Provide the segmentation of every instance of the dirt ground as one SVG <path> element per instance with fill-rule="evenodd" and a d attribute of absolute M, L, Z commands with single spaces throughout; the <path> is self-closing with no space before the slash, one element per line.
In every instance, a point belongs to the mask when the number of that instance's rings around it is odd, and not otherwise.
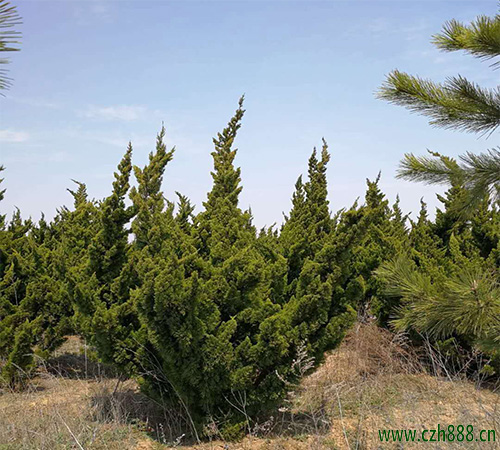
<path fill-rule="evenodd" d="M 456 376 L 429 373 L 421 367 L 416 356 L 394 335 L 369 324 L 356 326 L 341 346 L 327 357 L 323 365 L 305 380 L 276 414 L 265 423 L 254 424 L 245 439 L 237 443 L 219 441 L 215 432 L 212 441 L 189 445 L 165 412 L 140 393 L 134 381 L 118 382 L 111 370 L 86 359 L 83 343 L 72 336 L 48 365 L 42 366 L 27 390 L 21 393 L 4 391 L 0 393 L 0 450 L 60 450 L 65 449 L 156 450 L 174 448 L 188 450 L 290 450 L 434 448 L 451 449 L 459 448 L 476 449 L 500 448 L 500 393 L 494 386 L 475 383 Z M 476 433 L 482 429 L 496 431 L 496 442 L 440 442 L 432 443 L 380 442 L 378 429 L 417 429 L 435 429 L 439 423 L 442 428 L 451 425 L 472 425 Z"/>

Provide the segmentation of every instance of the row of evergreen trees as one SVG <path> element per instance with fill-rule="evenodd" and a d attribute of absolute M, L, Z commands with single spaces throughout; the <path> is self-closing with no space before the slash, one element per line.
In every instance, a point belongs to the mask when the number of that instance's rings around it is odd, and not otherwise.
<path fill-rule="evenodd" d="M 239 209 L 240 169 L 235 167 L 234 141 L 244 113 L 242 101 L 226 128 L 214 140 L 212 185 L 202 212 L 195 214 L 191 201 L 179 193 L 176 203 L 165 199 L 161 187 L 166 167 L 175 154 L 164 145 L 164 128 L 157 137 L 156 146 L 144 168 L 133 166 L 131 144 L 118 166 L 110 195 L 99 202 L 89 199 L 83 182 L 72 192 L 74 208 L 61 208 L 50 224 L 43 218 L 37 223 L 22 219 L 18 210 L 9 222 L 0 217 L 0 364 L 2 381 L 19 386 L 41 358 L 45 358 L 70 333 L 78 333 L 96 348 L 100 359 L 117 367 L 124 375 L 137 377 L 145 391 L 166 402 L 180 404 L 189 414 L 196 430 L 211 418 L 226 424 L 226 433 L 240 431 L 247 417 L 255 417 L 276 405 L 299 377 L 322 362 L 325 352 L 337 346 L 358 315 L 374 314 L 382 326 L 394 322 L 399 328 L 430 334 L 434 339 L 455 338 L 467 349 L 479 347 L 491 356 L 498 355 L 499 311 L 498 292 L 497 271 L 500 264 L 500 209 L 486 196 L 471 220 L 456 212 L 454 206 L 467 193 L 459 181 L 446 192 L 434 221 L 429 220 L 424 202 L 415 222 L 402 213 L 398 201 L 391 207 L 379 187 L 379 177 L 368 182 L 364 203 L 331 215 L 328 202 L 326 170 L 330 157 L 326 143 L 309 158 L 307 182 L 299 176 L 292 199 L 292 208 L 281 228 L 255 229 L 250 212 Z M 449 317 L 446 327 L 439 318 Z M 137 182 L 131 187 L 132 171 Z"/>

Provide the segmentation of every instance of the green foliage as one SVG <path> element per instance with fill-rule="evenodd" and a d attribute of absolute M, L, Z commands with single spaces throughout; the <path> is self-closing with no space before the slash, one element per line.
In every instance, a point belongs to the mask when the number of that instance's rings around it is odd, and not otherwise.
<path fill-rule="evenodd" d="M 431 118 L 430 124 L 437 127 L 482 133 L 494 131 L 500 125 L 500 90 L 483 88 L 461 76 L 451 77 L 447 79 L 445 83 L 437 83 L 395 70 L 387 76 L 385 83 L 379 91 L 378 97 L 391 103 L 405 107 L 411 111 L 418 112 Z"/>
<path fill-rule="evenodd" d="M 443 85 L 395 70 L 387 76 L 386 80 L 378 92 L 378 97 L 397 105 L 403 106 L 414 112 L 418 112 L 431 118 L 430 124 L 439 127 L 483 134 L 492 134 L 500 124 L 500 87 L 491 89 L 483 88 L 461 76 L 448 78 Z M 499 197 L 500 193 L 500 154 L 498 149 L 492 149 L 484 153 L 474 154 L 468 152 L 460 157 L 461 163 L 431 151 L 432 158 L 406 154 L 402 161 L 398 177 L 404 179 L 432 184 L 452 184 L 460 177 L 468 193 L 457 207 L 464 215 L 471 216 L 475 208 L 486 194 Z M 433 42 L 440 50 L 449 51 L 464 50 L 476 57 L 489 59 L 500 56 L 500 13 L 493 18 L 480 16 L 467 27 L 454 19 L 444 25 L 443 33 L 435 35 Z"/>
<path fill-rule="evenodd" d="M 398 178 L 430 184 L 452 184 L 459 181 L 467 188 L 461 201 L 455 205 L 455 210 L 470 216 L 474 209 L 486 194 L 500 199 L 500 150 L 492 149 L 485 153 L 475 154 L 468 152 L 460 157 L 461 163 L 452 158 L 447 157 L 435 152 L 430 152 L 431 156 L 429 157 L 406 154 L 401 163 L 398 173 Z"/>
<path fill-rule="evenodd" d="M 288 260 L 287 281 L 287 294 L 290 298 L 294 292 L 297 282 L 306 259 L 313 259 L 316 254 L 322 247 L 326 238 L 334 226 L 334 222 L 330 215 L 327 196 L 326 168 L 330 158 L 326 141 L 323 140 L 321 159 L 318 161 L 316 147 L 309 159 L 308 168 L 308 174 L 309 180 L 303 184 L 301 175 L 297 180 L 292 200 L 292 209 L 282 228 L 280 235 L 280 240 L 283 256 Z"/>
<path fill-rule="evenodd" d="M 242 187 L 240 169 L 233 164 L 237 153 L 234 143 L 244 112 L 241 99 L 235 114 L 226 127 L 214 140 L 212 186 L 202 212 L 195 215 L 190 200 L 178 193 L 178 205 L 164 199 L 161 186 L 166 165 L 172 159 L 173 151 L 168 152 L 163 142 L 165 129 L 158 135 L 156 147 L 144 169 L 134 168 L 138 185 L 129 190 L 131 146 L 118 167 L 112 194 L 97 205 L 88 201 L 82 185 L 75 194 L 75 211 L 66 213 L 64 222 L 72 223 L 67 239 L 79 236 L 78 242 L 87 250 L 80 254 L 78 244 L 67 282 L 76 310 L 78 329 L 97 349 L 102 360 L 113 363 L 126 374 L 137 376 L 144 390 L 164 401 L 179 403 L 188 411 L 197 431 L 210 418 L 220 421 L 226 436 L 240 435 L 242 423 L 263 413 L 280 401 L 294 382 L 322 361 L 324 352 L 336 346 L 355 319 L 357 304 L 353 299 L 353 252 L 365 232 L 365 211 L 355 206 L 331 219 L 327 197 L 326 166 L 330 158 L 325 141 L 318 160 L 315 150 L 309 160 L 308 181 L 303 185 L 298 181 L 292 212 L 281 233 L 269 228 L 258 233 L 252 223 L 251 212 L 240 210 L 238 200 Z M 129 191 L 132 205 L 126 208 L 125 197 Z M 131 230 L 133 239 L 126 238 Z"/>
<path fill-rule="evenodd" d="M 435 222 L 429 222 L 424 203 L 418 221 L 414 223 L 410 235 L 410 248 L 385 261 L 375 273 L 382 284 L 386 297 L 397 299 L 399 306 L 392 324 L 399 330 L 414 331 L 430 337 L 438 346 L 445 339 L 460 338 L 461 345 L 473 349 L 479 349 L 495 360 L 500 352 L 499 327 L 500 287 L 498 283 L 498 236 L 500 232 L 498 207 L 485 197 L 473 220 L 466 220 L 457 212 L 455 205 L 467 193 L 463 185 L 455 184 L 442 196 L 438 196 L 445 208 L 437 210 Z"/>
<path fill-rule="evenodd" d="M 463 50 L 477 57 L 485 59 L 490 59 L 500 55 L 500 17 L 497 13 L 496 17 L 492 18 L 485 16 L 480 16 L 468 26 L 463 24 L 456 20 L 452 20 L 446 23 L 441 34 L 436 34 L 433 38 L 433 44 L 442 50 L 450 52 L 453 51 Z M 498 65 L 497 61 L 494 65 Z"/>
<path fill-rule="evenodd" d="M 500 231 L 498 208 L 500 181 L 500 154 L 497 148 L 476 155 L 469 152 L 461 156 L 459 161 L 432 151 L 428 158 L 406 153 L 398 174 L 399 178 L 431 184 L 446 184 L 451 186 L 444 196 L 437 196 L 445 208 L 437 210 L 435 223 L 428 221 L 425 203 L 410 233 L 410 248 L 401 250 L 377 269 L 376 278 L 382 283 L 387 297 L 393 298 L 399 307 L 393 324 L 400 330 L 412 330 L 432 338 L 437 346 L 459 339 L 466 348 L 482 350 L 498 364 L 500 351 L 499 305 L 500 299 L 498 281 L 498 238 Z M 431 117 L 431 125 L 480 133 L 492 133 L 500 124 L 500 90 L 482 88 L 461 76 L 450 78 L 443 85 L 398 71 L 393 71 L 379 92 L 378 97 Z M 488 59 L 500 56 L 500 14 L 492 18 L 481 16 L 467 26 L 453 20 L 445 25 L 442 33 L 434 36 L 433 44 L 445 51 L 463 50 L 479 58 Z"/>
<path fill-rule="evenodd" d="M 42 356 L 54 349 L 62 342 L 62 336 L 71 329 L 68 312 L 72 308 L 58 277 L 58 257 L 54 245 L 54 241 L 50 236 L 51 231 L 42 219 L 38 227 L 30 221 L 23 221 L 17 210 L 7 228 L 0 230 L 0 252 L 2 256 L 0 287 L 0 357 L 5 363 L 1 369 L 2 381 L 13 386 L 22 384 L 35 366 L 34 353 Z"/>
<path fill-rule="evenodd" d="M 12 28 L 20 25 L 20 17 L 15 6 L 11 6 L 10 2 L 4 0 L 0 0 L 0 52 L 6 52 L 19 51 L 16 45 L 20 42 L 19 40 L 21 33 L 16 31 L 13 31 Z M 11 86 L 11 79 L 6 76 L 6 69 L 0 69 L 0 90 L 7 89 Z M 0 65 L 9 63 L 9 58 L 0 58 Z"/>
<path fill-rule="evenodd" d="M 389 316 L 394 306 L 392 298 L 386 298 L 383 294 L 379 280 L 372 276 L 373 271 L 377 269 L 382 262 L 390 258 L 407 246 L 408 236 L 406 225 L 407 217 L 403 215 L 399 207 L 399 197 L 391 209 L 379 187 L 380 173 L 375 181 L 367 180 L 367 190 L 365 196 L 364 218 L 366 230 L 354 252 L 353 260 L 353 269 L 354 273 L 348 289 L 362 315 L 372 312 L 377 317 L 379 324 L 386 325 Z"/>
<path fill-rule="evenodd" d="M 300 348 L 306 346 L 308 355 L 313 356 L 316 364 L 321 361 L 324 351 L 337 345 L 355 317 L 354 309 L 343 299 L 336 300 L 335 283 L 345 277 L 338 266 L 334 277 L 330 272 L 335 261 L 327 259 L 313 261 L 313 255 L 324 247 L 318 243 L 328 239 L 331 223 L 326 196 L 326 164 L 329 158 L 325 143 L 320 162 L 313 153 L 309 163 L 310 180 L 304 187 L 304 202 L 308 205 L 307 217 L 302 224 L 306 250 L 292 289 L 287 289 L 287 262 L 276 234 L 269 230 L 257 234 L 249 212 L 238 208 L 238 197 L 241 191 L 240 169 L 233 166 L 237 150 L 232 146 L 244 112 L 241 100 L 239 107 L 227 126 L 214 140 L 215 150 L 212 154 L 214 159 L 213 186 L 204 205 L 206 209 L 191 220 L 192 208 L 186 199 L 180 195 L 180 211 L 174 216 L 172 205 L 156 210 L 154 222 L 159 230 L 155 240 L 149 241 L 150 250 L 140 257 L 138 268 L 142 285 L 132 293 L 155 358 L 155 376 L 142 375 L 149 390 L 179 398 L 198 424 L 211 417 L 230 422 L 225 429 L 230 435 L 246 415 L 253 417 L 278 402 L 286 392 L 288 384 L 299 377 L 294 366 Z M 328 245 L 329 252 L 339 251 L 337 264 L 347 256 L 336 249 L 341 244 L 343 251 L 352 234 L 357 235 L 355 226 L 348 231 L 339 226 L 339 235 L 345 239 Z M 139 214 L 134 222 L 142 229 Z"/>
<path fill-rule="evenodd" d="M 495 367 L 498 285 L 494 283 L 500 259 L 498 202 L 483 195 L 473 219 L 465 219 L 456 208 L 468 194 L 468 182 L 455 161 L 441 156 L 443 166 L 453 172 L 453 185 L 440 199 L 442 205 L 431 222 L 424 202 L 419 217 L 408 226 L 408 217 L 400 210 L 399 199 L 391 206 L 379 186 L 380 177 L 368 182 L 364 203 L 330 214 L 326 171 L 330 158 L 326 142 L 309 157 L 307 178 L 298 178 L 292 198 L 292 207 L 280 230 L 273 226 L 258 231 L 253 224 L 251 212 L 240 209 L 241 171 L 235 164 L 237 153 L 234 143 L 244 114 L 242 98 L 232 119 L 214 140 L 212 185 L 202 209 L 198 214 L 188 198 L 177 192 L 177 204 L 165 198 L 162 189 L 166 169 L 175 152 L 164 145 L 165 129 L 161 130 L 145 167 L 132 166 L 132 144 L 128 147 L 114 175 L 111 193 L 101 201 L 89 200 L 85 183 L 75 182 L 72 208 L 62 207 L 50 224 L 43 218 L 36 224 L 16 212 L 8 223 L 0 216 L 0 366 L 2 381 L 21 387 L 38 362 L 61 343 L 66 333 L 78 333 L 95 348 L 100 359 L 115 366 L 122 376 L 135 376 L 144 391 L 162 403 L 174 404 L 188 413 L 195 436 L 214 420 L 225 439 L 238 439 L 251 423 L 275 408 L 302 377 L 322 363 L 326 352 L 337 346 L 356 318 L 375 314 L 380 324 L 429 334 L 444 348 L 457 338 L 490 354 Z"/>
<path fill-rule="evenodd" d="M 497 354 L 500 349 L 500 288 L 497 272 L 493 270 L 486 270 L 478 266 L 455 267 L 452 275 L 443 278 L 436 277 L 424 270 L 417 268 L 411 260 L 402 255 L 392 261 L 385 263 L 376 273 L 387 285 L 387 295 L 401 297 L 402 308 L 399 312 L 399 318 L 394 321 L 395 327 L 400 330 L 413 330 L 427 334 L 436 340 L 456 335 L 465 337 L 480 349 L 493 355 Z"/>

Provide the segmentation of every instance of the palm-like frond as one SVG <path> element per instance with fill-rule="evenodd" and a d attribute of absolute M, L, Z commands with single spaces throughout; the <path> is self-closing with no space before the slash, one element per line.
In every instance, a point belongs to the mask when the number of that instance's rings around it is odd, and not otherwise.
<path fill-rule="evenodd" d="M 16 51 L 20 50 L 17 46 L 20 42 L 21 33 L 11 29 L 14 27 L 21 24 L 20 16 L 18 14 L 15 6 L 11 6 L 9 2 L 4 0 L 0 0 L 0 52 L 7 52 Z M 6 69 L 0 69 L 0 90 L 8 88 L 11 84 L 11 79 L 6 76 Z M 7 64 L 10 60 L 7 58 L 0 58 L 0 64 Z"/>

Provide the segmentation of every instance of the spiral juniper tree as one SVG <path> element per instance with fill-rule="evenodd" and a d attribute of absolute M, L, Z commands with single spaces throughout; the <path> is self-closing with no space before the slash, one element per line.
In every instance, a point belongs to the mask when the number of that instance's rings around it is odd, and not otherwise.
<path fill-rule="evenodd" d="M 50 352 L 63 342 L 65 334 L 72 330 L 70 321 L 72 308 L 58 273 L 59 256 L 56 250 L 56 241 L 53 237 L 52 227 L 42 218 L 38 225 L 30 220 L 22 220 L 20 211 L 17 209 L 7 227 L 2 226 L 0 230 L 0 253 L 1 257 L 0 286 L 0 382 L 15 387 L 23 386 L 37 365 L 37 357 L 47 357 Z"/>
<path fill-rule="evenodd" d="M 306 259 L 311 258 L 322 248 L 325 239 L 331 231 L 334 225 L 329 209 L 329 204 L 327 196 L 327 182 L 326 175 L 327 165 L 330 159 L 327 143 L 323 140 L 320 160 L 315 147 L 308 161 L 308 181 L 304 184 L 300 175 L 295 185 L 295 191 L 292 198 L 292 208 L 282 228 L 280 235 L 280 240 L 284 255 L 288 262 L 287 285 L 287 293 L 289 297 L 293 295 L 300 272 Z"/>
<path fill-rule="evenodd" d="M 357 307 L 363 315 L 374 313 L 380 325 L 387 325 L 388 320 L 394 309 L 395 305 L 392 299 L 384 295 L 380 281 L 373 276 L 373 272 L 386 260 L 408 247 L 408 236 L 405 223 L 407 218 L 401 211 L 399 207 L 399 197 L 392 208 L 379 186 L 380 173 L 374 181 L 367 180 L 364 210 L 366 230 L 354 253 L 353 260 L 354 274 L 350 287 L 353 296 L 357 297 Z"/>
<path fill-rule="evenodd" d="M 242 356 L 250 343 L 249 336 L 258 332 L 260 321 L 275 308 L 267 297 L 269 290 L 269 279 L 266 275 L 264 261 L 256 247 L 256 231 L 251 222 L 251 215 L 237 207 L 240 190 L 240 170 L 232 165 L 236 154 L 233 144 L 244 111 L 240 100 L 240 106 L 226 128 L 214 140 L 215 150 L 212 154 L 214 159 L 213 186 L 204 205 L 206 210 L 196 216 L 193 223 L 187 219 L 193 211 L 186 199 L 180 195 L 180 211 L 174 216 L 172 205 L 157 213 L 154 221 L 159 233 L 148 243 L 152 251 L 148 268 L 146 260 L 142 261 L 141 286 L 134 294 L 139 308 L 141 318 L 157 354 L 164 389 L 178 395 L 197 421 L 202 422 L 209 416 L 233 409 L 226 396 L 239 384 L 251 386 L 255 372 L 249 363 L 251 355 Z M 159 389 L 158 383 L 152 380 L 152 388 Z"/>
<path fill-rule="evenodd" d="M 138 174 L 138 186 L 132 193 L 136 214 L 132 226 L 135 236 L 131 251 L 137 278 L 137 285 L 130 290 L 131 305 L 135 306 L 142 342 L 136 349 L 136 359 L 143 386 L 150 393 L 173 402 L 180 402 L 198 427 L 211 418 L 220 422 L 226 436 L 238 435 L 249 417 L 254 418 L 279 402 L 286 393 L 290 382 L 300 377 L 294 362 L 305 351 L 312 367 L 321 362 L 325 351 L 337 345 L 355 317 L 355 305 L 346 288 L 353 273 L 348 269 L 353 249 L 363 232 L 363 212 L 355 207 L 341 215 L 335 228 L 328 209 L 325 169 L 329 157 L 325 145 L 320 162 L 313 156 L 310 160 L 310 178 L 304 189 L 304 199 L 309 207 L 307 228 L 314 236 L 308 245 L 311 249 L 299 270 L 293 292 L 287 289 L 287 262 L 276 232 L 269 229 L 258 234 L 252 223 L 250 211 L 240 210 L 238 198 L 241 191 L 240 170 L 233 164 L 237 153 L 234 143 L 244 113 L 242 101 L 226 128 L 214 139 L 212 186 L 202 211 L 195 216 L 188 200 L 180 195 L 177 213 L 172 202 L 163 200 L 160 189 L 166 153 L 162 150 L 150 159 L 150 165 Z M 148 370 L 140 371 L 140 365 L 147 365 Z"/>

